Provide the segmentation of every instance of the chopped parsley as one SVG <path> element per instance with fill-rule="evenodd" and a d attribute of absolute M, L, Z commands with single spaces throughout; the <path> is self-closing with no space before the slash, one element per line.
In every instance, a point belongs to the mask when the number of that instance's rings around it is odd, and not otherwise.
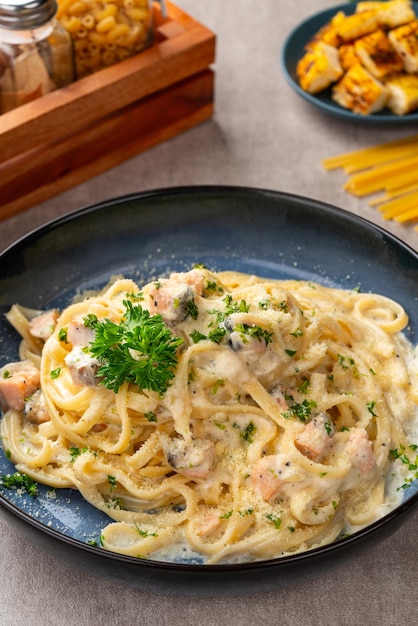
<path fill-rule="evenodd" d="M 186 303 L 186 310 L 188 314 L 195 321 L 198 317 L 199 312 L 197 307 L 194 301 L 194 299 L 190 300 Z"/>
<path fill-rule="evenodd" d="M 111 491 L 115 488 L 117 484 L 117 480 L 115 476 L 109 475 L 108 476 L 108 483 L 109 483 L 111 487 Z"/>
<path fill-rule="evenodd" d="M 58 333 L 58 338 L 60 342 L 67 342 L 67 332 L 68 332 L 66 327 L 64 327 L 60 329 Z"/>
<path fill-rule="evenodd" d="M 246 441 L 251 444 L 254 440 L 254 436 L 257 430 L 257 429 L 253 422 L 251 420 L 241 434 L 241 437 Z"/>
<path fill-rule="evenodd" d="M 98 319 L 96 315 L 94 314 L 87 314 L 83 319 L 84 326 L 91 329 L 95 329 L 95 328 L 98 323 Z"/>
<path fill-rule="evenodd" d="M 225 315 L 229 315 L 233 313 L 248 313 L 250 309 L 250 305 L 246 303 L 246 301 L 242 299 L 241 301 L 234 301 L 231 295 L 227 295 L 224 299 L 225 305 L 226 305 L 225 310 Z"/>
<path fill-rule="evenodd" d="M 88 539 L 86 543 L 89 545 L 93 547 L 97 547 L 98 543 L 97 540 L 93 539 Z"/>
<path fill-rule="evenodd" d="M 318 406 L 314 400 L 309 400 L 305 399 L 302 403 L 298 403 L 294 402 L 292 406 L 290 406 L 289 410 L 283 415 L 287 420 L 291 417 L 297 417 L 301 422 L 306 422 L 310 415 L 313 408 L 315 408 Z"/>
<path fill-rule="evenodd" d="M 7 489 L 22 489 L 28 493 L 31 497 L 35 497 L 38 493 L 38 484 L 31 478 L 27 475 L 19 472 L 16 472 L 13 474 L 2 475 L 1 480 L 1 485 Z"/>
<path fill-rule="evenodd" d="M 285 351 L 289 357 L 291 357 L 295 356 L 297 351 L 292 349 L 285 349 Z"/>
<path fill-rule="evenodd" d="M 224 328 L 218 326 L 210 331 L 208 335 L 206 335 L 197 330 L 192 331 L 189 335 L 193 342 L 194 343 L 199 343 L 200 341 L 209 340 L 220 345 L 227 332 Z"/>
<path fill-rule="evenodd" d="M 270 514 L 266 514 L 266 518 L 271 522 L 273 523 L 276 529 L 279 529 L 281 525 L 282 522 L 281 518 L 271 513 Z"/>
<path fill-rule="evenodd" d="M 273 333 L 267 330 L 263 329 L 257 325 L 250 325 L 244 323 L 235 325 L 234 330 L 244 335 L 247 335 L 256 339 L 260 342 L 264 339 L 266 345 L 272 342 Z"/>
<path fill-rule="evenodd" d="M 418 446 L 414 444 L 408 445 L 408 451 L 401 443 L 399 449 L 391 449 L 389 452 L 389 458 L 392 460 L 398 460 L 406 466 L 408 470 L 412 473 L 398 489 L 407 489 L 411 484 L 414 480 L 418 479 L 418 456 L 415 457 L 415 459 L 411 459 L 409 455 L 409 450 L 414 453 L 418 450 Z"/>
<path fill-rule="evenodd" d="M 304 395 L 308 393 L 310 386 L 310 382 L 307 380 L 309 379 L 304 378 L 303 382 L 301 384 L 298 388 L 298 390 L 301 394 L 305 394 Z"/>
<path fill-rule="evenodd" d="M 253 514 L 254 510 L 252 507 L 249 508 L 243 511 L 238 511 L 238 513 L 241 517 L 245 517 L 250 515 Z"/>
<path fill-rule="evenodd" d="M 212 395 L 216 395 L 218 391 L 225 383 L 226 382 L 222 379 L 217 379 L 219 380 L 216 380 L 212 388 Z"/>
<path fill-rule="evenodd" d="M 75 446 L 72 446 L 69 448 L 70 452 L 70 462 L 74 462 L 81 454 L 92 451 L 87 447 L 79 448 Z"/>
<path fill-rule="evenodd" d="M 155 532 L 151 532 L 141 529 L 137 527 L 136 529 L 140 536 L 144 538 L 149 537 L 156 537 L 159 535 Z"/>
<path fill-rule="evenodd" d="M 209 333 L 208 338 L 209 339 L 213 342 L 219 344 L 223 341 L 221 340 L 225 337 L 227 330 L 221 327 L 217 327 L 219 328 L 214 329 Z"/>
<path fill-rule="evenodd" d="M 59 376 L 61 372 L 61 367 L 58 367 L 50 372 L 51 379 L 57 379 Z"/>
<path fill-rule="evenodd" d="M 219 285 L 214 281 L 207 280 L 204 289 L 206 294 L 223 293 L 223 287 Z"/>
<path fill-rule="evenodd" d="M 259 308 L 263 310 L 267 310 L 270 306 L 270 302 L 269 299 L 266 298 L 266 299 L 259 301 L 258 306 Z"/>
<path fill-rule="evenodd" d="M 208 337 L 199 331 L 198 330 L 194 330 L 190 335 L 191 338 L 194 343 L 198 343 L 201 341 L 208 339 Z"/>
<path fill-rule="evenodd" d="M 325 421 L 324 426 L 325 429 L 329 437 L 332 433 L 332 425 L 330 420 L 329 419 Z"/>
<path fill-rule="evenodd" d="M 107 507 L 110 509 L 117 510 L 122 510 L 123 508 L 123 503 L 122 499 L 118 497 L 119 498 L 113 498 L 109 499 L 107 503 Z"/>
<path fill-rule="evenodd" d="M 288 334 L 292 335 L 290 336 L 299 337 L 304 335 L 304 334 L 303 330 L 299 328 L 298 328 Z"/>
<path fill-rule="evenodd" d="M 141 291 L 137 293 L 130 292 L 132 293 L 127 293 L 127 297 L 132 301 L 135 302 L 139 302 L 144 300 L 144 296 L 142 291 Z"/>
<path fill-rule="evenodd" d="M 376 401 L 371 401 L 367 403 L 367 407 L 369 412 L 370 412 L 372 416 L 377 417 L 377 415 L 374 411 L 374 408 L 376 404 Z"/>

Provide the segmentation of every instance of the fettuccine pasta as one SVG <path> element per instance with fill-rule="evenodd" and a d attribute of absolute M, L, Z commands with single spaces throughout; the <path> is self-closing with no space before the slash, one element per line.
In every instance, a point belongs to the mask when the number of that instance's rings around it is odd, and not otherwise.
<path fill-rule="evenodd" d="M 171 274 L 140 288 L 132 279 L 117 279 L 100 293 L 86 297 L 62 310 L 29 317 L 17 304 L 7 317 L 21 335 L 20 360 L 0 369 L 0 394 L 5 409 L 1 424 L 2 444 L 19 472 L 51 487 L 77 489 L 90 504 L 109 515 L 109 523 L 103 528 L 99 543 L 105 550 L 141 558 L 216 563 L 232 563 L 274 558 L 325 545 L 381 517 L 400 502 L 403 486 L 415 479 L 411 469 L 415 457 L 418 395 L 415 350 L 402 333 L 409 321 L 400 304 L 380 295 L 335 289 L 302 281 L 265 279 L 235 272 L 212 272 L 198 265 L 189 272 Z"/>

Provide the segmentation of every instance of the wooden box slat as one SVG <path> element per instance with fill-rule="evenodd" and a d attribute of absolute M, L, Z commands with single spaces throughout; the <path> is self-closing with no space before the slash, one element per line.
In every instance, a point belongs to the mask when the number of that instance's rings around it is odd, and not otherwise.
<path fill-rule="evenodd" d="M 168 16 L 164 19 L 156 5 L 154 11 L 156 30 L 155 43 L 148 49 L 135 56 L 0 116 L 0 220 L 8 217 L 88 179 L 155 145 L 180 133 L 212 116 L 214 97 L 214 74 L 210 67 L 215 59 L 215 37 L 212 32 L 171 3 L 167 3 Z"/>

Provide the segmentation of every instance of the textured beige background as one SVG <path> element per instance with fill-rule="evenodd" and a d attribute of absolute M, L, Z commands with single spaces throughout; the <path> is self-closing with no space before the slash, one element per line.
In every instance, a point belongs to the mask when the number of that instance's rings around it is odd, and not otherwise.
<path fill-rule="evenodd" d="M 141 190 L 189 184 L 234 184 L 276 189 L 312 197 L 361 215 L 387 229 L 418 250 L 418 233 L 412 228 L 381 221 L 377 211 L 367 206 L 367 202 L 347 195 L 340 187 L 345 179 L 341 172 L 325 173 L 321 166 L 321 158 L 415 133 L 417 127 L 383 128 L 355 125 L 325 116 L 300 99 L 288 86 L 281 74 L 279 59 L 281 47 L 288 33 L 302 20 L 319 10 L 334 6 L 329 0 L 240 0 L 178 0 L 177 4 L 216 32 L 218 37 L 216 69 L 216 113 L 213 119 L 192 130 L 129 161 L 109 172 L 0 224 L 0 250 L 29 231 L 56 217 L 104 199 Z M 374 550 L 331 572 L 321 571 L 303 583 L 280 590 L 229 598 L 176 597 L 149 593 L 105 582 L 63 563 L 27 541 L 10 524 L 0 519 L 0 624 L 7 626 L 48 626 L 133 625 L 156 626 L 215 625 L 244 626 L 252 624 L 341 626 L 410 624 L 415 620 L 418 582 L 416 530 L 418 511 L 404 527 Z"/>

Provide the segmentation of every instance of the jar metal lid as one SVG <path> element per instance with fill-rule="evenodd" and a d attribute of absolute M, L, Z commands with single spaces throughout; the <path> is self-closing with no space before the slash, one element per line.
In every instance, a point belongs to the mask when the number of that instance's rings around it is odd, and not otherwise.
<path fill-rule="evenodd" d="M 57 11 L 57 7 L 56 0 L 0 0 L 0 26 L 15 30 L 23 30 L 35 28 L 44 24 L 54 17 Z"/>

